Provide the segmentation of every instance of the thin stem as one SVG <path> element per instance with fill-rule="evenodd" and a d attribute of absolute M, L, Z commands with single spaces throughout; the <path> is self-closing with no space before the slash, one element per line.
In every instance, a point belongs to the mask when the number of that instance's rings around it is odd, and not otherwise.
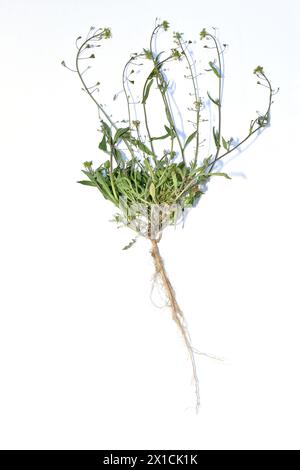
<path fill-rule="evenodd" d="M 250 131 L 246 137 L 240 142 L 235 146 L 216 158 L 215 158 L 210 167 L 209 171 L 210 173 L 212 169 L 216 162 L 229 154 L 238 148 L 247 141 L 247 140 L 261 129 L 266 127 L 266 123 L 268 122 L 270 115 L 270 111 L 272 103 L 272 99 L 274 92 L 272 88 L 271 83 L 264 73 L 261 73 L 261 75 L 267 82 L 269 90 L 269 97 L 268 106 L 267 110 L 264 115 L 255 119 L 251 126 Z M 258 127 L 254 129 L 253 128 L 256 122 L 258 125 Z"/>
<path fill-rule="evenodd" d="M 102 105 L 98 102 L 90 91 L 84 80 L 80 71 L 79 66 L 80 54 L 82 53 L 83 49 L 87 44 L 90 41 L 96 38 L 98 38 L 96 39 L 102 38 L 102 34 L 97 33 L 92 36 L 87 38 L 80 46 L 76 55 L 76 69 L 77 73 L 86 92 L 94 102 L 98 108 L 108 121 L 115 130 L 117 130 L 117 127 L 108 114 L 104 109 Z M 124 138 L 125 145 L 126 145 L 133 158 L 134 158 L 134 152 L 129 142 Z"/>
<path fill-rule="evenodd" d="M 155 76 L 158 88 L 160 92 L 165 106 L 165 110 L 167 118 L 172 130 L 175 134 L 180 150 L 183 162 L 185 163 L 184 149 L 177 131 L 175 123 L 173 117 L 170 103 L 168 99 L 167 91 L 168 85 L 163 75 L 160 71 L 161 66 L 165 61 L 158 63 L 154 56 L 153 45 L 153 40 L 156 33 L 161 27 L 161 25 L 157 25 L 154 29 L 151 35 L 150 42 L 150 50 L 154 67 L 156 71 L 156 75 Z"/>
<path fill-rule="evenodd" d="M 113 158 L 112 153 L 111 151 L 110 163 L 110 167 L 109 171 L 111 184 L 113 193 L 116 200 L 117 201 L 118 201 L 118 197 L 116 191 L 116 190 L 114 182 L 114 178 L 112 170 Z"/>
<path fill-rule="evenodd" d="M 95 103 L 99 109 L 104 115 L 111 125 L 116 129 L 118 128 L 104 109 L 102 105 L 93 97 L 89 90 L 89 88 L 86 84 L 82 77 L 82 75 L 80 71 L 79 66 L 80 55 L 87 43 L 95 37 L 98 37 L 97 35 L 95 36 L 95 35 L 91 37 L 86 39 L 79 48 L 77 53 L 76 56 L 76 70 L 84 88 L 87 93 Z"/>
<path fill-rule="evenodd" d="M 147 112 L 146 108 L 146 104 L 147 103 L 143 102 L 143 108 L 145 124 L 146 129 L 152 153 L 155 155 L 155 151 L 153 143 L 151 136 L 148 120 Z M 144 96 L 149 77 L 148 77 L 144 84 L 143 91 L 143 96 Z"/>
<path fill-rule="evenodd" d="M 128 65 L 132 62 L 133 58 L 136 58 L 137 56 L 133 57 L 131 57 L 126 63 L 123 70 L 122 77 L 122 81 L 123 89 L 125 94 L 127 106 L 128 116 L 129 127 L 131 128 L 131 117 L 130 104 L 126 89 L 125 85 L 125 81 L 128 81 L 128 77 L 125 77 Z"/>
<path fill-rule="evenodd" d="M 193 72 L 192 66 L 185 50 L 179 38 L 178 40 L 179 44 L 181 48 L 182 53 L 187 61 L 188 67 L 190 71 L 190 77 L 192 81 L 196 103 L 195 102 L 196 108 L 196 145 L 194 162 L 195 166 L 197 163 L 199 148 L 199 135 L 200 113 L 200 104 L 198 92 L 198 85 L 196 81 L 196 77 Z"/>
<path fill-rule="evenodd" d="M 214 166 L 216 161 L 219 159 L 219 155 L 221 147 L 221 134 L 222 118 L 221 109 L 222 103 L 221 105 L 222 95 L 222 74 L 221 55 L 219 47 L 218 42 L 215 37 L 211 34 L 207 34 L 207 36 L 212 38 L 214 42 L 217 53 L 218 61 L 219 74 L 218 81 L 218 131 L 217 150 L 215 156 L 214 161 L 210 168 L 209 172 L 211 172 Z"/>

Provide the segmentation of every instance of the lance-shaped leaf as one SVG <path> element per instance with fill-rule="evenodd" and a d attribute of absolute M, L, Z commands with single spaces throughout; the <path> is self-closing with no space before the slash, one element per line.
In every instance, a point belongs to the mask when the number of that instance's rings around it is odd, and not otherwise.
<path fill-rule="evenodd" d="M 99 149 L 107 153 L 108 152 L 107 147 L 106 135 L 104 134 L 102 139 L 98 146 Z"/>
<path fill-rule="evenodd" d="M 224 139 L 224 137 L 222 137 L 222 144 L 226 151 L 227 150 L 228 152 L 229 148 L 229 142 Z"/>
<path fill-rule="evenodd" d="M 164 135 L 159 137 L 151 137 L 151 139 L 152 141 L 157 140 L 161 140 L 165 139 L 169 137 L 169 133 L 168 133 Z"/>
<path fill-rule="evenodd" d="M 219 131 L 213 127 L 213 135 L 216 147 L 219 148 L 220 146 L 220 138 Z"/>
<path fill-rule="evenodd" d="M 101 123 L 102 121 L 102 129 L 105 135 L 111 138 L 111 130 L 107 123 L 106 122 L 102 120 Z"/>
<path fill-rule="evenodd" d="M 149 192 L 153 200 L 155 201 L 156 194 L 155 187 L 154 183 L 152 181 L 149 188 Z"/>
<path fill-rule="evenodd" d="M 192 140 L 196 137 L 197 133 L 197 131 L 194 131 L 187 139 L 184 145 L 184 150 Z"/>
<path fill-rule="evenodd" d="M 214 172 L 212 173 L 208 173 L 207 176 L 221 176 L 226 178 L 227 179 L 232 179 L 227 173 L 221 172 Z"/>
<path fill-rule="evenodd" d="M 148 98 L 151 87 L 153 83 L 153 79 L 151 79 L 148 83 L 145 88 L 144 94 L 143 95 L 142 104 L 145 104 Z"/>
<path fill-rule="evenodd" d="M 175 171 L 172 171 L 171 176 L 172 176 L 173 184 L 176 189 L 178 188 L 178 182 L 177 177 Z"/>
<path fill-rule="evenodd" d="M 141 150 L 145 153 L 152 156 L 155 156 L 153 152 L 142 142 L 138 139 L 134 139 L 134 138 L 130 140 L 132 144 L 139 148 Z"/>
<path fill-rule="evenodd" d="M 166 131 L 167 131 L 171 138 L 175 138 L 176 136 L 176 134 L 173 128 L 169 128 L 169 127 L 165 125 L 164 128 L 165 126 Z"/>
<path fill-rule="evenodd" d="M 208 91 L 207 94 L 209 98 L 215 105 L 220 106 L 220 102 L 218 98 L 217 99 L 213 99 L 209 93 Z"/>
<path fill-rule="evenodd" d="M 151 140 L 161 140 L 165 139 L 169 137 L 173 138 L 174 136 L 174 131 L 172 131 L 169 127 L 165 125 L 166 126 L 164 126 L 167 132 L 167 133 L 159 137 L 152 137 Z"/>
<path fill-rule="evenodd" d="M 114 138 L 114 143 L 116 144 L 119 140 L 120 139 L 125 137 L 126 134 L 128 138 L 129 129 L 131 128 L 127 127 L 125 128 L 119 128 L 116 132 Z"/>
<path fill-rule="evenodd" d="M 220 72 L 216 66 L 211 60 L 209 63 L 209 64 L 211 68 L 218 78 L 221 78 L 221 76 Z"/>
<path fill-rule="evenodd" d="M 94 181 L 85 180 L 82 180 L 77 182 L 77 183 L 84 185 L 90 186 L 97 187 L 96 183 L 92 182 Z"/>
<path fill-rule="evenodd" d="M 127 250 L 129 249 L 136 243 L 137 239 L 138 238 L 134 238 L 128 243 L 130 244 L 128 244 L 121 249 L 123 250 Z"/>
<path fill-rule="evenodd" d="M 116 201 L 112 192 L 101 172 L 97 172 L 96 176 L 98 185 L 101 190 L 101 191 L 104 196 L 105 197 L 115 203 L 116 203 Z"/>

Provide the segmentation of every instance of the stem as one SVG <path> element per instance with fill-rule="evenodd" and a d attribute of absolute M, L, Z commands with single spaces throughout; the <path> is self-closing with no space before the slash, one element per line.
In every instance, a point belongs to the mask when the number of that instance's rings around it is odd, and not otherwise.
<path fill-rule="evenodd" d="M 94 97 L 89 90 L 89 89 L 86 84 L 82 77 L 82 75 L 80 71 L 79 66 L 80 55 L 83 50 L 83 48 L 87 43 L 93 39 L 94 38 L 99 36 L 97 34 L 86 39 L 80 46 L 76 55 L 76 70 L 83 86 L 85 90 L 90 97 L 95 103 L 100 110 L 104 115 L 111 125 L 116 129 L 118 129 L 117 128 L 116 124 L 112 121 L 110 117 L 106 112 L 102 106 Z"/>
<path fill-rule="evenodd" d="M 147 130 L 148 137 L 150 144 L 152 153 L 155 154 L 155 150 L 153 144 L 153 143 L 150 132 L 148 121 L 147 113 L 146 109 L 146 105 L 147 104 L 143 103 L 143 107 L 146 130 Z M 147 81 L 146 80 L 144 87 L 143 93 L 144 95 L 144 92 Z"/>
<path fill-rule="evenodd" d="M 217 52 L 218 60 L 218 64 L 220 77 L 218 77 L 218 82 L 219 80 L 218 87 L 218 136 L 219 140 L 214 160 L 210 168 L 209 172 L 211 172 L 214 166 L 216 161 L 219 159 L 219 155 L 221 147 L 221 123 L 222 125 L 221 117 L 222 119 L 221 110 L 222 86 L 222 70 L 221 59 L 221 55 L 217 40 L 216 41 L 216 37 L 211 34 L 206 35 L 210 37 L 213 39 Z"/>
<path fill-rule="evenodd" d="M 130 105 L 126 89 L 125 84 L 125 79 L 128 80 L 127 76 L 126 78 L 125 75 L 126 71 L 129 64 L 132 60 L 132 58 L 130 58 L 126 63 L 123 70 L 122 78 L 122 82 L 123 88 L 125 95 L 127 105 L 128 115 L 129 128 L 131 128 L 131 118 Z"/>
<path fill-rule="evenodd" d="M 216 157 L 212 163 L 210 167 L 209 172 L 211 172 L 213 167 L 217 161 L 221 159 L 229 154 L 238 148 L 243 144 L 252 136 L 261 129 L 266 127 L 266 125 L 264 124 L 259 124 L 259 118 L 256 118 L 252 125 L 252 130 L 250 130 L 249 134 L 238 144 L 221 155 Z M 262 115 L 263 120 L 268 120 L 270 115 L 270 111 L 272 103 L 272 99 L 274 91 L 272 88 L 271 83 L 264 73 L 262 76 L 267 82 L 269 90 L 269 97 L 268 106 L 267 110 L 263 116 Z M 253 126 L 255 125 L 256 122 L 259 126 L 253 130 Z"/>
<path fill-rule="evenodd" d="M 116 200 L 117 201 L 118 201 L 118 197 L 116 191 L 115 184 L 114 184 L 113 167 L 113 152 L 111 148 L 110 162 L 110 166 L 109 171 L 111 184 L 113 193 Z"/>
<path fill-rule="evenodd" d="M 160 277 L 164 287 L 169 303 L 172 312 L 172 316 L 180 331 L 182 335 L 189 354 L 192 366 L 194 382 L 195 384 L 196 406 L 196 412 L 198 412 L 200 404 L 200 398 L 199 383 L 196 366 L 193 347 L 192 348 L 190 337 L 185 321 L 183 314 L 177 302 L 174 289 L 173 288 L 166 272 L 165 266 L 158 247 L 158 241 L 151 238 L 152 248 L 151 254 L 154 260 L 156 275 Z"/>
<path fill-rule="evenodd" d="M 76 71 L 86 92 L 94 102 L 103 115 L 105 116 L 108 121 L 115 130 L 117 130 L 117 126 L 116 125 L 112 120 L 103 107 L 95 98 L 90 91 L 85 82 L 80 71 L 79 66 L 80 54 L 82 53 L 83 49 L 88 42 L 96 38 L 99 38 L 99 33 L 97 33 L 92 36 L 87 38 L 80 46 L 76 55 Z M 133 158 L 135 157 L 134 152 L 129 142 L 124 138 L 123 140 Z"/>
<path fill-rule="evenodd" d="M 200 112 L 200 105 L 198 91 L 198 84 L 196 80 L 196 76 L 194 76 L 191 63 L 181 42 L 180 39 L 178 41 L 182 52 L 187 62 L 189 70 L 190 70 L 191 77 L 194 90 L 194 94 L 196 102 L 196 133 L 197 131 L 196 138 L 196 145 L 194 162 L 195 166 L 197 163 L 199 148 L 199 134 Z"/>
<path fill-rule="evenodd" d="M 152 60 L 154 65 L 154 69 L 156 70 L 156 77 L 155 75 L 157 85 L 162 97 L 165 107 L 166 115 L 169 123 L 172 129 L 175 134 L 180 150 L 183 162 L 185 163 L 184 149 L 180 140 L 175 124 L 172 114 L 171 106 L 169 101 L 166 95 L 166 90 L 162 92 L 162 88 L 167 84 L 165 79 L 163 75 L 160 71 L 161 64 L 165 62 L 169 58 L 159 63 L 157 61 L 154 57 L 153 47 L 152 45 L 154 36 L 161 26 L 161 25 L 156 26 L 151 35 L 150 44 L 150 51 L 152 56 Z"/>

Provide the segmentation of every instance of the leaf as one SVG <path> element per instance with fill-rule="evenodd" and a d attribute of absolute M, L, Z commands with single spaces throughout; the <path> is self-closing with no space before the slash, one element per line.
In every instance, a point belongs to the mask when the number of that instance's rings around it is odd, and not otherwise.
<path fill-rule="evenodd" d="M 101 123 L 102 121 L 102 126 L 104 134 L 109 137 L 111 138 L 111 130 L 107 123 L 106 122 L 102 120 Z"/>
<path fill-rule="evenodd" d="M 143 95 L 142 104 L 145 104 L 148 98 L 151 87 L 153 83 L 153 79 L 151 79 L 148 83 L 146 87 Z"/>
<path fill-rule="evenodd" d="M 210 60 L 209 64 L 211 68 L 218 78 L 221 78 L 221 75 L 218 69 L 215 64 L 211 61 Z"/>
<path fill-rule="evenodd" d="M 98 184 L 101 189 L 102 193 L 104 196 L 105 197 L 113 202 L 115 202 L 115 199 L 108 185 L 103 176 L 100 172 L 97 172 L 96 176 Z"/>
<path fill-rule="evenodd" d="M 169 131 L 168 133 L 162 136 L 158 137 L 153 137 L 151 138 L 152 142 L 154 140 L 162 140 L 169 137 L 170 136 Z"/>
<path fill-rule="evenodd" d="M 215 173 L 210 173 L 206 176 L 222 176 L 228 179 L 232 179 L 227 173 L 221 172 L 213 172 Z"/>
<path fill-rule="evenodd" d="M 166 130 L 170 136 L 171 138 L 175 138 L 176 134 L 175 134 L 174 130 L 165 125 L 166 126 L 164 126 Z"/>
<path fill-rule="evenodd" d="M 118 139 L 122 138 L 126 133 L 127 135 L 130 128 L 128 127 L 124 128 L 119 128 L 116 132 L 114 138 L 114 142 L 115 144 L 120 140 Z"/>
<path fill-rule="evenodd" d="M 106 137 L 104 134 L 103 137 L 100 143 L 99 144 L 98 148 L 103 151 L 106 152 L 107 152 L 107 146 Z"/>
<path fill-rule="evenodd" d="M 137 139 L 131 139 L 131 142 L 141 150 L 145 153 L 152 156 L 156 156 L 154 154 L 144 143 Z"/>
<path fill-rule="evenodd" d="M 121 151 L 118 149 L 114 147 L 113 148 L 113 154 L 115 158 L 115 159 L 118 164 L 123 166 L 124 162 L 123 156 Z"/>
<path fill-rule="evenodd" d="M 229 149 L 229 143 L 223 138 L 225 137 L 222 137 L 222 142 L 224 148 L 226 148 L 224 149 L 228 151 Z"/>
<path fill-rule="evenodd" d="M 219 131 L 214 128 L 216 127 L 213 127 L 213 135 L 216 147 L 219 148 L 220 146 L 220 138 Z"/>
<path fill-rule="evenodd" d="M 128 250 L 130 248 L 136 243 L 137 239 L 138 238 L 133 238 L 130 243 L 122 248 L 122 250 Z"/>
<path fill-rule="evenodd" d="M 219 99 L 213 99 L 209 93 L 208 91 L 207 94 L 209 98 L 215 105 L 220 106 L 220 102 Z"/>
<path fill-rule="evenodd" d="M 77 181 L 77 183 L 84 185 L 96 187 L 97 186 L 94 182 L 86 180 L 80 180 L 82 181 Z"/>
<path fill-rule="evenodd" d="M 154 175 L 153 169 L 148 159 L 147 158 L 144 160 L 144 164 L 146 169 L 152 177 L 152 178 L 156 177 Z"/>
<path fill-rule="evenodd" d="M 156 197 L 155 190 L 155 186 L 153 182 L 152 181 L 149 188 L 149 192 L 153 200 L 155 201 L 155 195 Z"/>
<path fill-rule="evenodd" d="M 184 150 L 187 147 L 190 142 L 194 139 L 197 134 L 197 131 L 194 131 L 187 139 L 184 145 Z"/>
<path fill-rule="evenodd" d="M 95 178 L 94 173 L 88 172 L 90 171 L 81 170 L 91 181 L 95 181 Z"/>
<path fill-rule="evenodd" d="M 178 187 L 178 183 L 176 174 L 173 170 L 171 175 L 173 180 L 174 187 L 177 189 Z"/>

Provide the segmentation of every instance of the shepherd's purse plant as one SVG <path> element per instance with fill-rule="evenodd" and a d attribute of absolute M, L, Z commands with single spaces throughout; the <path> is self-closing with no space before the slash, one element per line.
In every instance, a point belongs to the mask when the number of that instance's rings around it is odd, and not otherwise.
<path fill-rule="evenodd" d="M 131 54 L 123 69 L 122 76 L 122 95 L 126 103 L 127 115 L 116 121 L 102 102 L 100 83 L 88 83 L 89 70 L 98 48 L 113 36 L 109 28 L 90 29 L 86 38 L 77 37 L 75 63 L 72 68 L 63 61 L 62 65 L 77 74 L 84 92 L 94 103 L 98 110 L 101 130 L 101 136 L 99 140 L 100 164 L 94 166 L 93 161 L 85 161 L 83 171 L 86 178 L 78 182 L 96 189 L 119 210 L 114 217 L 116 224 L 128 227 L 135 232 L 134 238 L 124 249 L 130 248 L 140 235 L 149 239 L 155 267 L 155 280 L 162 285 L 173 317 L 181 333 L 189 354 L 193 371 L 197 410 L 200 403 L 199 385 L 194 354 L 198 351 L 193 347 L 184 317 L 178 303 L 159 250 L 159 242 L 166 226 L 179 224 L 189 208 L 195 208 L 213 176 L 231 178 L 218 168 L 221 160 L 241 148 L 246 142 L 269 126 L 271 105 L 276 92 L 262 66 L 255 67 L 254 72 L 258 85 L 266 88 L 267 98 L 265 110 L 253 118 L 245 135 L 240 139 L 229 138 L 223 134 L 222 107 L 224 73 L 223 58 L 227 45 L 219 42 L 215 28 L 210 31 L 202 29 L 198 39 L 211 56 L 200 71 L 192 53 L 194 42 L 186 39 L 182 33 L 176 32 L 172 34 L 172 45 L 169 50 L 157 51 L 157 42 L 161 34 L 168 34 L 170 27 L 168 21 L 157 21 L 150 37 L 149 45 L 137 53 Z M 174 83 L 168 75 L 170 64 L 178 64 L 179 70 L 184 66 L 186 82 L 189 88 L 187 96 L 193 102 L 188 110 L 193 117 L 184 123 L 191 127 L 191 132 L 185 136 L 177 121 L 174 109 Z M 208 140 L 203 137 L 202 129 L 207 121 L 203 116 L 207 108 L 211 109 L 210 116 L 215 115 L 216 119 L 211 124 L 213 150 L 208 154 L 204 154 L 204 143 Z M 217 90 L 214 95 L 210 90 L 200 93 L 199 80 L 206 73 Z M 139 98 L 133 97 L 139 82 L 134 78 L 141 69 L 147 69 L 144 81 L 137 91 Z M 161 134 L 154 133 L 152 129 L 153 113 L 160 122 Z M 151 95 L 162 108 L 164 113 L 158 113 L 150 102 Z"/>

